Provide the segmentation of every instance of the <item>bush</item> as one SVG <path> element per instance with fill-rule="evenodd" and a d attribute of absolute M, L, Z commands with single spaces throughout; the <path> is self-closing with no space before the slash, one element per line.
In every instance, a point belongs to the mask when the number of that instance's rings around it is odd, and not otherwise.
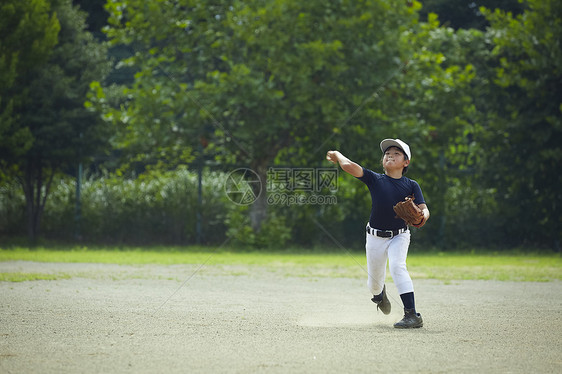
<path fill-rule="evenodd" d="M 262 224 L 259 232 L 254 232 L 251 226 L 250 220 L 248 212 L 249 206 L 238 206 L 233 204 L 226 218 L 225 222 L 228 228 L 226 233 L 234 245 L 238 245 L 255 248 L 284 248 L 291 238 L 291 228 L 287 224 L 286 217 L 278 216 L 275 211 L 269 210 L 267 218 Z"/>
<path fill-rule="evenodd" d="M 75 205 L 76 181 L 66 175 L 53 182 L 53 188 L 48 198 L 43 216 L 41 233 L 48 238 L 64 240 L 73 240 L 75 235 L 79 232 L 81 239 L 88 242 L 104 243 L 149 244 L 190 244 L 196 242 L 196 228 L 198 205 L 198 187 L 197 174 L 183 168 L 172 172 L 151 172 L 134 179 L 118 178 L 114 176 L 106 176 L 99 178 L 85 178 L 81 191 L 81 208 L 80 221 L 76 220 Z M 202 183 L 201 229 L 203 242 L 216 244 L 225 240 L 223 224 L 227 202 L 221 187 L 224 179 L 222 173 L 212 172 L 204 172 Z M 0 211 L 1 233 L 10 236 L 25 235 L 25 201 L 21 188 L 15 184 L 3 184 L 0 191 Z"/>
<path fill-rule="evenodd" d="M 365 235 L 364 227 L 369 218 L 371 203 L 368 189 L 360 182 L 346 175 L 339 175 L 337 191 L 323 190 L 318 195 L 334 197 L 337 201 L 327 200 L 327 203 L 308 201 L 286 204 L 271 200 L 268 206 L 268 217 L 257 234 L 251 228 L 247 206 L 236 205 L 228 199 L 224 189 L 227 173 L 207 170 L 203 174 L 201 208 L 198 201 L 198 178 L 195 172 L 181 168 L 174 171 L 151 171 L 134 178 L 123 178 L 112 175 L 85 178 L 81 191 L 81 219 L 77 221 L 75 206 L 76 181 L 68 176 L 61 176 L 55 180 L 44 212 L 41 229 L 42 235 L 49 239 L 73 241 L 79 232 L 82 241 L 101 244 L 130 244 L 134 245 L 165 244 L 183 245 L 197 243 L 197 211 L 201 216 L 201 238 L 203 244 L 221 245 L 228 237 L 231 244 L 255 248 L 284 248 L 288 246 L 344 247 L 349 250 L 363 250 Z M 433 217 L 422 230 L 411 230 L 417 247 L 440 247 L 442 251 L 470 247 L 511 246 L 501 228 L 502 221 L 496 218 L 497 210 L 489 194 L 459 182 L 448 187 L 446 211 L 443 215 L 437 207 L 432 209 L 431 196 L 426 196 Z M 0 187 L 0 235 L 15 237 L 26 235 L 25 199 L 20 187 L 15 183 L 3 183 Z M 298 192 L 284 191 L 290 199 L 297 197 Z M 308 197 L 313 193 L 305 192 L 303 196 Z"/>

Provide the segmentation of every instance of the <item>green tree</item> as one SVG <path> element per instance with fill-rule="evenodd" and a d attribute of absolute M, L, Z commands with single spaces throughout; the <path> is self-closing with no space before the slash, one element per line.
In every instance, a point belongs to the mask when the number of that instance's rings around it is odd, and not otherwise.
<path fill-rule="evenodd" d="M 477 74 L 470 60 L 482 44 L 482 33 L 476 30 L 457 30 L 440 26 L 436 15 L 432 14 L 427 21 L 402 32 L 400 43 L 404 63 L 388 74 L 384 82 L 352 118 L 339 128 L 340 136 L 332 138 L 345 153 L 366 167 L 382 172 L 378 142 L 387 137 L 401 138 L 409 143 L 413 151 L 413 160 L 407 176 L 420 181 L 432 214 L 432 224 L 427 226 L 418 234 L 424 237 L 427 243 L 444 245 L 448 231 L 445 218 L 451 215 L 451 208 L 448 204 L 451 194 L 450 187 L 458 183 L 473 165 L 472 154 L 473 145 L 470 136 L 473 131 L 475 113 L 472 86 Z M 359 218 L 355 212 L 349 212 L 358 225 L 366 220 L 364 215 Z M 358 189 L 357 193 L 364 194 L 363 189 Z"/>
<path fill-rule="evenodd" d="M 28 225 L 27 229 L 29 238 L 34 241 L 39 233 L 41 218 L 54 176 L 58 172 L 76 167 L 77 162 L 90 156 L 103 145 L 108 135 L 97 115 L 83 107 L 90 81 L 102 79 L 109 67 L 106 58 L 106 49 L 94 41 L 91 35 L 85 31 L 84 14 L 70 4 L 69 0 L 54 2 L 52 10 L 61 26 L 57 44 L 51 49 L 47 60 L 37 65 L 29 65 L 14 81 L 13 89 L 19 100 L 13 107 L 13 135 L 22 130 L 31 135 L 32 141 L 29 147 L 23 151 L 12 146 L 1 148 L 2 167 L 9 175 L 19 181 L 25 193 Z M 33 40 L 26 39 L 22 41 L 34 44 Z"/>
<path fill-rule="evenodd" d="M 374 138 L 381 126 L 393 136 L 409 139 L 414 151 L 414 160 L 409 175 L 421 181 L 432 211 L 433 223 L 419 233 L 423 236 L 429 235 L 441 239 L 436 243 L 445 246 L 462 245 L 463 241 L 485 246 L 495 245 L 512 246 L 527 243 L 560 245 L 560 219 L 555 212 L 560 203 L 556 190 L 560 184 L 559 174 L 560 152 L 560 38 L 559 5 L 554 2 L 528 2 L 529 10 L 518 17 L 499 10 L 493 12 L 481 9 L 492 26 L 485 32 L 476 29 L 456 30 L 438 25 L 436 15 L 430 13 L 427 23 L 421 24 L 421 29 L 405 34 L 412 44 L 410 61 L 385 87 L 375 105 L 365 105 L 366 123 L 373 118 L 377 119 L 377 127 L 353 123 L 347 129 L 346 140 L 360 156 L 359 161 L 373 164 L 371 144 L 360 140 Z M 395 101 L 384 100 L 384 96 L 393 96 Z"/>
<path fill-rule="evenodd" d="M 129 44 L 134 51 L 134 57 L 124 61 L 123 65 L 134 65 L 138 70 L 134 85 L 123 90 L 129 99 L 117 108 L 105 110 L 106 119 L 115 119 L 125 127 L 127 143 L 138 142 L 143 150 L 162 151 L 193 144 L 204 125 L 213 125 L 214 133 L 210 150 L 223 162 L 247 165 L 258 174 L 263 188 L 267 185 L 267 168 L 287 147 L 306 143 L 316 159 L 321 158 L 329 144 L 322 142 L 362 104 L 403 62 L 400 33 L 416 25 L 418 2 L 393 6 L 379 0 L 326 2 L 316 1 L 303 2 L 290 0 L 217 2 L 185 1 L 152 3 L 136 0 L 108 2 L 110 28 L 107 35 L 114 44 Z M 257 231 L 266 216 L 267 196 L 264 191 L 250 209 L 253 227 Z"/>
<path fill-rule="evenodd" d="M 527 2 L 529 9 L 517 17 L 502 11 L 481 9 L 492 25 L 487 34 L 492 52 L 489 64 L 493 73 L 485 102 L 480 105 L 487 115 L 477 138 L 483 154 L 479 155 L 483 185 L 493 189 L 504 219 L 499 222 L 509 243 L 528 243 L 559 246 L 562 230 L 562 218 L 558 212 L 562 199 L 559 193 L 562 177 L 560 170 L 562 159 L 562 51 L 560 43 L 562 32 L 562 24 L 559 16 L 562 12 L 562 2 L 551 0 L 542 1 L 532 0 Z"/>
<path fill-rule="evenodd" d="M 23 155 L 31 146 L 33 139 L 28 127 L 18 125 L 18 113 L 14 111 L 14 107 L 21 106 L 22 101 L 29 88 L 22 90 L 20 82 L 27 80 L 30 72 L 36 66 L 43 64 L 48 58 L 52 48 L 57 42 L 57 36 L 60 29 L 59 21 L 51 10 L 51 5 L 50 1 L 32 0 L 5 0 L 0 6 L 0 151 L 13 153 L 17 157 Z"/>

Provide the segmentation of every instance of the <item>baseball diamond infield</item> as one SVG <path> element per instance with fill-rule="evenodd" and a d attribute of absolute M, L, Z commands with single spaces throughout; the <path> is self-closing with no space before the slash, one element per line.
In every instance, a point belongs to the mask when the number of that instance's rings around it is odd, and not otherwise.
<path fill-rule="evenodd" d="M 388 317 L 377 311 L 370 299 L 364 279 L 317 277 L 294 277 L 272 273 L 256 268 L 199 267 L 190 265 L 153 265 L 131 266 L 92 264 L 14 262 L 0 262 L 0 272 L 70 274 L 69 279 L 10 282 L 0 282 L 0 373 L 250 373 L 362 373 L 562 373 L 562 282 L 453 281 L 448 284 L 434 280 L 414 280 L 418 310 L 424 318 L 424 328 L 412 330 L 396 330 L 392 325 L 403 316 L 394 284 L 387 284 L 393 310 Z"/>

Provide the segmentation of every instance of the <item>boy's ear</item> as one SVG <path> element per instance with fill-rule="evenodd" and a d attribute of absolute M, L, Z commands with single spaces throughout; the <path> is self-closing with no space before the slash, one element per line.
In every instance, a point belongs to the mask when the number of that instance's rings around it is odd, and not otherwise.
<path fill-rule="evenodd" d="M 404 166 L 405 167 L 409 166 L 410 160 L 408 159 L 409 160 L 404 160 L 405 163 Z"/>

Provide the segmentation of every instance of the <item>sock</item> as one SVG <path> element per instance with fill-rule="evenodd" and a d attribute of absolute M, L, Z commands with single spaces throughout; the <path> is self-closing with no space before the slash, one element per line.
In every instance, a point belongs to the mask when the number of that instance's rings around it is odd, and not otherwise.
<path fill-rule="evenodd" d="M 405 293 L 400 295 L 401 298 L 405 309 L 413 309 L 415 313 L 415 308 L 414 293 L 412 292 L 408 292 L 410 293 Z"/>

